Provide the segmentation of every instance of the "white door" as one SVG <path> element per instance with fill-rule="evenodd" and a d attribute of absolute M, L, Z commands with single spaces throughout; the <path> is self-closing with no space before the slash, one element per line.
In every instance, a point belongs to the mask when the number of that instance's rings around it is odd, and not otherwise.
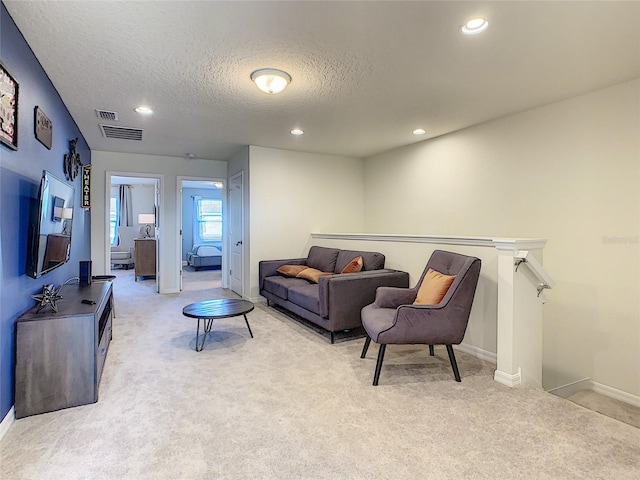
<path fill-rule="evenodd" d="M 244 239 L 243 236 L 244 231 L 243 218 L 243 171 L 230 178 L 229 195 L 229 231 L 230 259 L 229 281 L 230 289 L 241 296 L 243 296 Z"/>

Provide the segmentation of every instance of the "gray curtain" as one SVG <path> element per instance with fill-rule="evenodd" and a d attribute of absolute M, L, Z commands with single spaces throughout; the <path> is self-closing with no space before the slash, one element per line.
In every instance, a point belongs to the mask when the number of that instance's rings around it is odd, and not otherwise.
<path fill-rule="evenodd" d="M 119 226 L 134 226 L 133 221 L 131 193 L 131 185 L 120 185 L 119 192 Z"/>
<path fill-rule="evenodd" d="M 192 249 L 198 243 L 199 235 L 198 211 L 198 201 L 203 197 L 199 196 L 192 196 L 193 205 L 192 212 Z"/>

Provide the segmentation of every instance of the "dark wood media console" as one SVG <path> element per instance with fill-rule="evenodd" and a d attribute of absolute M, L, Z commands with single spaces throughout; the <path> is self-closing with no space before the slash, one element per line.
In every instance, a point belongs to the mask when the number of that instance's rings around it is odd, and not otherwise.
<path fill-rule="evenodd" d="M 16 326 L 15 414 L 16 418 L 97 402 L 99 384 L 112 335 L 112 320 L 114 308 L 112 281 L 85 286 L 65 285 L 60 292 L 64 299 L 57 303 L 58 313 L 49 310 L 37 314 L 35 306 L 18 318 Z M 85 304 L 81 300 L 91 300 L 96 304 Z"/>

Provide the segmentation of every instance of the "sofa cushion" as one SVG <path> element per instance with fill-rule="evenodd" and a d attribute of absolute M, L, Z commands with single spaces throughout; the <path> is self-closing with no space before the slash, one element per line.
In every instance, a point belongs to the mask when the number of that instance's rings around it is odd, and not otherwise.
<path fill-rule="evenodd" d="M 363 266 L 363 261 L 362 256 L 357 256 L 359 257 L 355 258 L 350 262 L 342 269 L 340 273 L 342 274 L 349 273 L 356 273 L 361 271 Z"/>
<path fill-rule="evenodd" d="M 285 300 L 288 300 L 288 289 L 297 285 L 304 286 L 309 284 L 306 280 L 302 279 L 284 277 L 277 275 L 279 276 L 272 276 L 264 278 L 263 290 L 264 290 Z"/>
<path fill-rule="evenodd" d="M 446 275 L 430 268 L 424 278 L 418 291 L 414 304 L 428 304 L 430 305 L 439 304 L 442 300 L 456 277 L 455 275 Z"/>
<path fill-rule="evenodd" d="M 325 272 L 312 268 L 306 267 L 295 276 L 298 278 L 303 278 L 307 280 L 311 281 L 315 283 L 318 283 L 320 277 L 325 276 L 334 275 L 330 272 Z"/>
<path fill-rule="evenodd" d="M 295 277 L 302 271 L 308 268 L 306 265 L 283 265 L 277 269 L 277 272 L 283 275 L 290 277 Z"/>
<path fill-rule="evenodd" d="M 340 250 L 337 257 L 334 270 L 325 270 L 328 271 L 334 271 L 335 273 L 339 273 L 356 257 L 361 256 L 363 260 L 363 266 L 362 270 L 366 271 L 384 269 L 385 261 L 385 256 L 378 252 L 357 251 L 351 250 Z"/>
<path fill-rule="evenodd" d="M 312 246 L 309 251 L 307 259 L 307 266 L 325 272 L 335 272 L 336 262 L 339 253 L 338 249 L 329 248 L 317 246 Z M 357 255 L 352 255 L 345 264 Z"/>
<path fill-rule="evenodd" d="M 318 290 L 319 288 L 318 284 L 311 284 L 306 281 L 304 285 L 297 285 L 289 287 L 288 298 L 289 301 L 297 305 L 318 315 L 319 315 L 319 294 Z"/>

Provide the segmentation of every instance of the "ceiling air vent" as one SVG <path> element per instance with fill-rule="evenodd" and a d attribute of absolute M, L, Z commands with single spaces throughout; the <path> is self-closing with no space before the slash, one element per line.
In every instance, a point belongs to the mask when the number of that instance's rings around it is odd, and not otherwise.
<path fill-rule="evenodd" d="M 118 113 L 116 112 L 108 111 L 97 109 L 96 110 L 97 115 L 101 120 L 114 121 L 118 121 Z"/>
<path fill-rule="evenodd" d="M 143 130 L 136 128 L 107 125 L 100 124 L 100 128 L 105 138 L 120 139 L 141 141 L 142 139 Z"/>

